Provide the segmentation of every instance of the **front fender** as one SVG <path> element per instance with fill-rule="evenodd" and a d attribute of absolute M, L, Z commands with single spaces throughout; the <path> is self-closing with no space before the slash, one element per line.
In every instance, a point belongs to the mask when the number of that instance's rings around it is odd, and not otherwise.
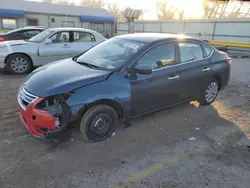
<path fill-rule="evenodd" d="M 131 90 L 129 82 L 121 75 L 119 73 L 115 73 L 108 79 L 107 80 L 92 84 L 78 89 L 74 91 L 74 94 L 69 97 L 67 101 L 67 105 L 71 106 L 72 114 L 74 116 L 78 116 L 80 111 L 90 104 L 100 100 L 111 100 L 117 103 L 122 107 L 123 111 L 123 115 L 125 119 L 130 119 L 131 99 Z"/>

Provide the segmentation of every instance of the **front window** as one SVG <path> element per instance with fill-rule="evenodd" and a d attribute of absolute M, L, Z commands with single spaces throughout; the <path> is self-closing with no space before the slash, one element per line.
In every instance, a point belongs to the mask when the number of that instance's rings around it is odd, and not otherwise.
<path fill-rule="evenodd" d="M 70 32 L 66 31 L 62 31 L 64 32 L 58 32 L 49 38 L 52 40 L 52 43 L 66 43 L 70 42 Z"/>
<path fill-rule="evenodd" d="M 171 66 L 176 64 L 175 55 L 175 47 L 174 43 L 166 43 L 153 48 L 146 53 L 138 60 L 138 65 L 137 63 L 136 67 L 149 67 L 153 69 L 154 70 L 163 68 Z"/>
<path fill-rule="evenodd" d="M 79 57 L 76 61 L 79 63 L 87 63 L 97 67 L 110 70 L 114 70 L 121 67 L 131 56 L 138 52 L 138 50 L 142 48 L 145 44 L 146 43 L 125 39 L 110 39 L 106 41 L 105 41 L 94 47 Z"/>
<path fill-rule="evenodd" d="M 46 29 L 46 30 L 29 39 L 28 41 L 31 42 L 40 43 L 41 42 L 46 38 L 52 33 L 53 33 L 53 31 L 48 29 Z"/>

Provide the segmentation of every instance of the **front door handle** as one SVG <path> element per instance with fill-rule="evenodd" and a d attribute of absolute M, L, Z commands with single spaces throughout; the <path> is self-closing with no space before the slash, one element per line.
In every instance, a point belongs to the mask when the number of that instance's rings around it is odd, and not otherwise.
<path fill-rule="evenodd" d="M 172 76 L 167 79 L 171 80 L 178 79 L 179 77 L 179 75 L 175 75 L 177 76 Z"/>
<path fill-rule="evenodd" d="M 204 72 L 206 72 L 210 70 L 210 68 L 205 68 L 201 71 Z"/>

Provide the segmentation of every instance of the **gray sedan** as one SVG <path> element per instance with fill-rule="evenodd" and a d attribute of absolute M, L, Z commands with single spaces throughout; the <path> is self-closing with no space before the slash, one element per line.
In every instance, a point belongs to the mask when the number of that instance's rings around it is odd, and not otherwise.
<path fill-rule="evenodd" d="M 75 56 L 82 53 L 90 48 L 95 45 L 105 40 L 104 36 L 99 33 L 92 30 L 77 28 L 55 28 L 51 29 L 48 29 L 28 40 L 10 41 L 0 42 L 0 68 L 5 68 L 9 72 L 13 74 L 22 74 L 27 73 L 31 71 L 33 67 L 39 66 L 55 61 Z"/>

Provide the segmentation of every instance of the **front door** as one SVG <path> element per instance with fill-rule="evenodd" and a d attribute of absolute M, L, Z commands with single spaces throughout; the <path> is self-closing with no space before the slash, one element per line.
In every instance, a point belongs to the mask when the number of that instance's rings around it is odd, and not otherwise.
<path fill-rule="evenodd" d="M 181 42 L 178 44 L 180 57 L 180 66 L 179 64 L 176 70 L 179 76 L 179 80 L 181 85 L 179 93 L 180 93 L 180 97 L 179 100 L 185 100 L 199 97 L 200 91 L 201 91 L 205 88 L 206 84 L 210 81 L 211 77 L 211 67 L 210 58 L 205 57 L 205 53 L 203 53 L 202 47 L 200 43 L 187 41 L 185 42 Z"/>
<path fill-rule="evenodd" d="M 145 66 L 151 67 L 153 70 L 152 74 L 146 75 L 138 75 L 140 74 L 133 75 L 128 76 L 131 86 L 131 100 L 132 116 L 134 116 L 142 114 L 159 109 L 164 107 L 175 103 L 178 99 L 177 86 L 179 81 L 176 72 L 175 66 L 176 62 L 175 45 L 174 43 L 167 43 L 156 46 L 144 54 L 137 62 L 136 67 Z"/>
<path fill-rule="evenodd" d="M 41 57 L 43 61 L 40 61 L 44 64 L 54 61 L 71 57 L 73 57 L 75 53 L 73 48 L 72 45 L 73 39 L 72 35 L 70 31 L 61 31 L 63 32 L 58 32 L 53 35 L 49 38 L 40 44 L 39 49 L 39 57 Z M 49 42 L 51 43 L 46 43 L 47 40 L 51 41 Z"/>

